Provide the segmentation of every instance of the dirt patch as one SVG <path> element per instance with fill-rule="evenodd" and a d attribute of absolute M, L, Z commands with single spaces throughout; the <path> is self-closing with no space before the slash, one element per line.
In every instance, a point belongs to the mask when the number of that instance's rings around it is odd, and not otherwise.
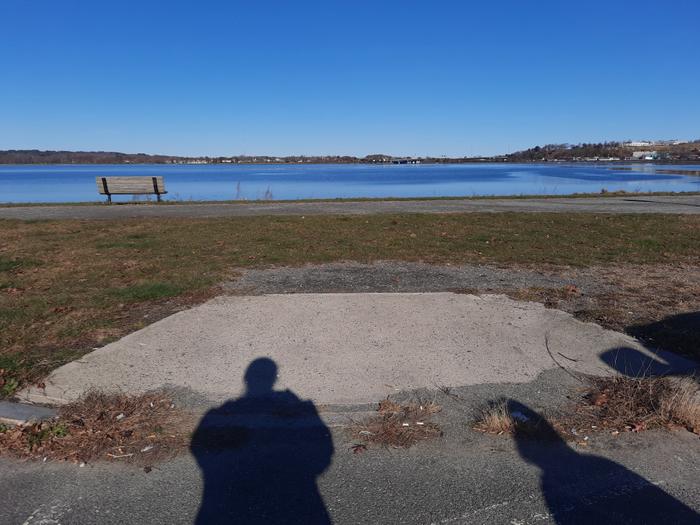
<path fill-rule="evenodd" d="M 280 267 L 264 269 L 250 269 L 242 271 L 237 279 L 224 285 L 224 289 L 229 293 L 262 294 L 307 293 L 353 293 L 372 292 L 395 293 L 464 291 L 471 290 L 477 293 L 508 289 L 522 289 L 557 290 L 582 286 L 588 289 L 598 288 L 596 279 L 577 276 L 568 277 L 530 268 L 500 267 L 481 265 L 435 265 L 415 262 L 379 261 L 371 264 L 345 262 L 295 267 Z"/>
<path fill-rule="evenodd" d="M 353 438 L 361 442 L 353 447 L 355 451 L 361 450 L 368 444 L 375 444 L 397 448 L 408 448 L 421 441 L 438 437 L 442 435 L 439 426 L 431 421 L 431 417 L 442 408 L 433 402 L 423 404 L 419 403 L 399 404 L 388 399 L 380 403 L 376 415 L 370 417 L 363 421 L 357 422 L 352 425 L 350 430 Z"/>
<path fill-rule="evenodd" d="M 26 459 L 56 460 L 86 463 L 100 460 L 126 462 L 147 465 L 173 457 L 186 449 L 194 423 L 193 416 L 177 408 L 169 397 L 162 393 L 150 393 L 137 396 L 129 396 L 121 394 L 108 394 L 92 391 L 78 401 L 61 407 L 55 419 L 12 427 L 5 426 L 0 429 L 0 453 Z"/>

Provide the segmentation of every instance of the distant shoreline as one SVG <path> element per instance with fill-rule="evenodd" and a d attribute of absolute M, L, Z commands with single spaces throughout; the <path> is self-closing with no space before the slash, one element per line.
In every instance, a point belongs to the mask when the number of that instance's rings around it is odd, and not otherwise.
<path fill-rule="evenodd" d="M 226 164 L 264 165 L 273 164 L 382 164 L 474 164 L 497 163 L 642 163 L 651 162 L 675 164 L 682 163 L 700 164 L 700 140 L 688 141 L 662 141 L 626 142 L 613 141 L 593 143 L 565 144 L 549 144 L 504 154 L 463 156 L 432 155 L 412 156 L 375 153 L 362 156 L 354 155 L 316 154 L 306 155 L 254 155 L 244 154 L 222 155 L 175 155 L 136 153 L 126 153 L 114 151 L 86 151 L 19 149 L 0 150 L 0 165 L 127 164 L 178 164 L 193 165 Z"/>
<path fill-rule="evenodd" d="M 189 163 L 185 162 L 63 162 L 0 162 L 0 167 L 7 166 L 129 166 L 149 165 L 170 166 L 207 166 L 216 165 L 233 166 L 237 165 L 252 166 L 288 165 L 292 166 L 301 165 L 365 165 L 372 166 L 383 165 L 387 166 L 426 165 L 490 164 L 564 165 L 633 165 L 683 165 L 700 166 L 700 158 L 691 160 L 645 160 L 585 161 L 581 160 L 577 161 L 564 160 L 546 161 L 508 160 L 504 161 L 494 160 L 471 160 L 423 161 L 411 164 L 399 164 L 387 162 L 341 162 L 319 161 L 297 162 L 196 162 Z"/>

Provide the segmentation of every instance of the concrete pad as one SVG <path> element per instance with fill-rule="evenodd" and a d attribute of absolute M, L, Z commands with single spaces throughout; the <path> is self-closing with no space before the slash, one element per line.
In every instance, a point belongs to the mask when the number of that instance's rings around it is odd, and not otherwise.
<path fill-rule="evenodd" d="M 678 368 L 695 366 L 692 362 L 667 354 L 656 357 L 631 337 L 575 320 L 571 315 L 533 303 L 516 302 L 502 295 L 476 296 L 447 293 L 419 293 L 355 294 L 304 294 L 219 297 L 203 305 L 176 314 L 114 342 L 54 371 L 46 380 L 46 390 L 28 389 L 19 395 L 28 401 L 59 403 L 74 400 L 91 387 L 137 393 L 161 387 L 189 388 L 214 404 L 241 394 L 245 369 L 252 360 L 267 355 L 279 364 L 278 388 L 286 388 L 319 404 L 356 404 L 374 402 L 394 392 L 422 387 L 459 386 L 499 382 L 525 382 L 533 379 L 541 372 L 558 366 L 555 360 L 575 373 L 606 374 L 619 365 L 613 360 L 602 361 L 600 355 L 624 348 L 623 354 L 646 355 L 651 360 Z"/>

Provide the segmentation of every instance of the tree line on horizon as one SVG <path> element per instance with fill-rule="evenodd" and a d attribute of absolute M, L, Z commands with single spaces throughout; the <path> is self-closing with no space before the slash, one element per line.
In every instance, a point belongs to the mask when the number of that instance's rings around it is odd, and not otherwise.
<path fill-rule="evenodd" d="M 0 164 L 162 164 L 185 163 L 333 163 L 343 164 L 364 163 L 387 163 L 396 161 L 396 157 L 384 154 L 373 154 L 362 157 L 333 155 L 323 156 L 247 156 L 206 156 L 194 157 L 98 151 L 58 151 L 34 149 L 30 150 L 0 150 Z M 565 161 L 599 158 L 611 158 L 628 159 L 634 149 L 627 144 L 619 142 L 600 142 L 602 143 L 552 144 L 538 146 L 509 154 L 489 157 L 421 157 L 420 161 L 428 163 L 453 163 L 494 161 L 519 162 Z M 656 144 L 648 148 L 660 152 L 664 159 L 678 161 L 700 161 L 700 140 L 679 144 Z"/>
<path fill-rule="evenodd" d="M 627 160 L 632 156 L 633 152 L 647 150 L 659 153 L 661 159 L 677 161 L 700 161 L 700 140 L 681 143 L 654 143 L 642 146 L 633 146 L 628 143 L 612 141 L 597 143 L 559 144 L 551 144 L 543 146 L 538 146 L 506 155 L 509 160 L 515 162 L 568 161 L 590 159 L 613 159 Z"/>
<path fill-rule="evenodd" d="M 60 151 L 31 149 L 33 150 L 6 150 L 0 151 L 0 164 L 126 164 L 130 163 L 141 164 L 195 163 L 199 162 L 214 163 L 236 163 L 281 162 L 293 163 L 306 162 L 330 162 L 334 163 L 389 162 L 395 157 L 382 154 L 375 154 L 362 157 L 333 155 L 325 156 L 252 156 L 248 155 L 232 156 L 179 156 L 138 153 L 133 154 L 129 153 L 100 151 Z"/>

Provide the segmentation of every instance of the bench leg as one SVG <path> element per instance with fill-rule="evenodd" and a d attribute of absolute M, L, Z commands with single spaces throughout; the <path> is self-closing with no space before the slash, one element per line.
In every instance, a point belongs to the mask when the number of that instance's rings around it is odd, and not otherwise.
<path fill-rule="evenodd" d="M 108 194 L 107 197 L 108 201 L 106 202 L 111 205 L 112 203 L 112 201 L 111 194 Z"/>
<path fill-rule="evenodd" d="M 159 193 L 156 194 L 157 198 L 157 202 L 161 202 L 161 194 Z"/>

